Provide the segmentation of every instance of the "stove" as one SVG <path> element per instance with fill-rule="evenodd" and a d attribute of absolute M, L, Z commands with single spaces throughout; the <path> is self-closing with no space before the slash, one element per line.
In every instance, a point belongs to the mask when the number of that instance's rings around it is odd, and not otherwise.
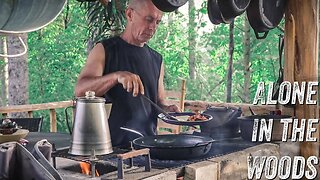
<path fill-rule="evenodd" d="M 206 155 L 196 158 L 184 160 L 165 160 L 151 159 L 151 164 L 152 168 L 159 169 L 172 169 L 184 166 L 190 164 L 207 160 L 216 157 L 243 150 L 247 148 L 255 146 L 259 144 L 260 143 L 254 143 L 247 141 L 245 141 L 240 138 L 231 138 L 229 139 L 223 139 L 217 140 L 213 142 L 210 150 Z M 133 159 L 134 163 L 139 165 L 143 165 L 143 161 L 144 160 L 139 157 Z"/>
<path fill-rule="evenodd" d="M 86 156 L 74 155 L 69 154 L 69 148 L 64 148 L 57 150 L 53 146 L 53 151 L 51 155 L 53 161 L 53 165 L 56 169 L 56 157 L 60 157 L 81 162 L 85 162 L 89 164 L 91 169 L 91 177 L 94 178 L 96 174 L 96 166 L 98 165 L 102 166 L 99 171 L 101 174 L 101 170 L 105 169 L 108 167 L 112 169 L 112 167 L 117 168 L 117 175 L 118 179 L 123 179 L 124 175 L 124 163 L 126 163 L 129 168 L 134 166 L 133 158 L 139 157 L 141 160 L 139 165 L 145 167 L 145 171 L 151 171 L 151 165 L 149 149 L 145 148 L 146 149 L 132 150 L 116 148 L 113 148 L 113 152 L 111 154 L 101 155 L 95 155 L 94 150 L 90 156 Z"/>
<path fill-rule="evenodd" d="M 113 148 L 114 152 L 110 154 L 101 156 L 102 155 L 95 155 L 93 151 L 91 156 L 76 156 L 68 153 L 68 147 L 70 144 L 70 135 L 66 134 L 52 133 L 31 133 L 27 136 L 30 143 L 26 146 L 32 151 L 33 144 L 45 137 L 52 145 L 56 144 L 57 149 L 53 148 L 52 157 L 54 166 L 58 168 L 58 171 L 67 176 L 72 175 L 81 177 L 78 179 L 87 179 L 91 176 L 81 174 L 79 162 L 86 162 L 90 164 L 91 168 L 98 170 L 98 172 L 102 174 L 101 178 L 112 176 L 113 177 L 117 176 L 120 178 L 127 174 L 129 178 L 134 170 L 145 171 L 149 171 L 151 168 L 151 173 L 147 172 L 144 173 L 149 175 L 169 170 L 175 171 L 175 168 L 181 168 L 189 164 L 208 160 L 215 157 L 219 157 L 228 154 L 239 151 L 261 144 L 262 143 L 254 143 L 250 141 L 245 141 L 240 137 L 216 139 L 213 143 L 209 152 L 204 156 L 192 159 L 180 160 L 166 160 L 150 159 L 149 151 L 145 151 L 140 155 L 140 151 L 129 149 Z M 195 135 L 203 136 L 204 134 L 194 132 Z M 132 152 L 138 152 L 138 155 Z M 93 172 L 91 177 L 95 176 Z"/>
<path fill-rule="evenodd" d="M 97 156 L 93 154 L 90 156 L 82 156 L 72 155 L 68 153 L 68 148 L 56 150 L 52 152 L 52 155 L 54 167 L 56 167 L 55 158 L 58 157 L 65 158 L 81 162 L 86 162 L 90 164 L 91 168 L 91 172 L 95 172 L 97 166 L 100 172 L 105 173 L 117 170 L 118 179 L 122 179 L 124 176 L 124 166 L 127 168 L 133 167 L 133 165 L 140 167 L 145 167 L 145 171 L 150 171 L 152 166 L 152 169 L 172 169 L 184 166 L 190 164 L 207 160 L 216 157 L 239 151 L 243 150 L 250 147 L 260 144 L 242 140 L 239 136 L 238 138 L 220 139 L 214 141 L 209 152 L 205 155 L 201 157 L 191 159 L 181 160 L 168 160 L 150 159 L 149 149 L 133 150 L 114 148 L 114 152 L 110 154 Z M 91 173 L 91 177 L 95 177 L 95 173 Z"/>

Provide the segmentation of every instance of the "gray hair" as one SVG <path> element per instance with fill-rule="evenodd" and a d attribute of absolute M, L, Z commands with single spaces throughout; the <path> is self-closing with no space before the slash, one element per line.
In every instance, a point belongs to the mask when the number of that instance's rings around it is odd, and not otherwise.
<path fill-rule="evenodd" d="M 129 8 L 135 9 L 138 10 L 145 6 L 145 5 L 147 2 L 148 1 L 152 1 L 150 0 L 129 0 L 128 7 Z"/>

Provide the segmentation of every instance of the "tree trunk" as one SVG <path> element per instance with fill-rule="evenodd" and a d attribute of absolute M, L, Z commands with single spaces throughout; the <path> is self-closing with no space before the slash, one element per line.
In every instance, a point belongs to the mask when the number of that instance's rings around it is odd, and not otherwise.
<path fill-rule="evenodd" d="M 1 106 L 5 106 L 7 105 L 8 97 L 8 58 L 2 57 L 0 57 L 0 74 L 1 88 L 0 105 Z M 7 54 L 6 39 L 6 37 L 4 37 L 0 39 L 0 53 L 3 54 Z"/>
<path fill-rule="evenodd" d="M 230 24 L 229 29 L 229 60 L 228 64 L 227 81 L 227 96 L 226 101 L 227 103 L 231 102 L 232 96 L 232 81 L 233 65 L 233 61 L 234 43 L 234 22 L 233 20 Z"/>
<path fill-rule="evenodd" d="M 248 21 L 247 18 L 245 18 L 244 23 L 244 41 L 243 39 L 244 47 L 244 55 L 243 59 L 244 71 L 244 77 L 243 94 L 242 98 L 244 102 L 245 103 L 250 103 L 250 89 L 251 79 L 250 60 L 250 26 Z"/>
<path fill-rule="evenodd" d="M 27 54 L 24 55 L 19 57 L 11 58 L 8 59 L 9 84 L 9 91 L 8 104 L 11 105 L 19 105 L 28 104 L 28 71 Z M 7 45 L 8 47 L 8 54 L 17 54 L 23 51 L 24 49 L 21 43 L 17 37 L 12 35 L 8 37 Z M 13 113 L 12 112 L 11 117 L 27 117 L 27 113 Z M 20 34 L 23 40 L 27 45 L 27 34 Z"/>
<path fill-rule="evenodd" d="M 189 5 L 189 17 L 188 36 L 189 48 L 188 46 L 189 52 L 189 78 L 191 79 L 195 79 L 195 69 L 196 63 L 195 65 L 196 57 L 195 51 L 196 47 L 196 34 L 195 30 L 196 26 L 195 19 L 195 7 L 194 0 L 190 0 L 188 1 Z"/>

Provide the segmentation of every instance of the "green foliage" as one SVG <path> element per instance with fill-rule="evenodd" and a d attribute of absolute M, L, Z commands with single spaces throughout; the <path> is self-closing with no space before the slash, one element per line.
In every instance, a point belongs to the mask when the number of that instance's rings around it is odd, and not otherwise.
<path fill-rule="evenodd" d="M 84 9 L 86 9 L 86 14 L 88 18 L 88 31 L 89 35 L 94 42 L 96 42 L 100 40 L 105 37 L 108 37 L 119 34 L 124 28 L 125 22 L 126 24 L 125 9 L 127 1 L 125 0 L 120 0 L 114 1 L 114 0 L 110 2 L 108 2 L 107 6 L 103 6 L 99 1 L 91 2 L 87 2 L 82 5 L 84 5 Z"/>
<path fill-rule="evenodd" d="M 229 24 L 212 25 L 205 20 L 202 15 L 206 15 L 205 3 L 196 13 L 196 29 L 198 33 L 197 39 L 196 58 L 196 69 L 197 77 L 194 81 L 188 78 L 189 69 L 188 60 L 189 55 L 188 44 L 188 30 L 186 22 L 188 21 L 187 16 L 180 13 L 176 14 L 173 13 L 165 14 L 163 18 L 164 22 L 159 28 L 154 38 L 149 43 L 149 45 L 160 52 L 163 56 L 165 67 L 165 85 L 167 89 L 172 89 L 179 90 L 179 78 L 187 79 L 187 99 L 195 100 L 214 101 L 219 102 L 224 101 L 226 89 L 226 78 L 228 65 L 229 35 Z M 257 41 L 252 30 L 251 33 L 251 45 L 252 49 L 251 53 L 252 87 L 251 100 L 253 98 L 257 83 L 263 81 L 268 82 L 277 80 L 279 67 L 278 58 L 278 37 L 279 31 L 273 29 L 269 34 L 266 39 Z M 235 25 L 234 40 L 235 44 L 233 58 L 234 67 L 233 74 L 233 102 L 241 102 L 240 98 L 242 91 L 242 86 L 244 81 L 243 68 L 243 23 L 245 16 L 236 17 Z"/>
<path fill-rule="evenodd" d="M 165 65 L 165 77 L 164 81 L 167 89 L 172 89 L 177 86 L 176 78 L 185 78 L 188 74 L 188 53 L 187 30 L 183 27 L 182 23 L 186 20 L 184 16 L 180 13 L 177 14 L 171 13 L 166 15 L 162 18 L 170 22 L 160 25 L 154 38 L 150 40 L 149 45 L 155 49 L 161 54 L 162 54 Z M 174 19 L 181 19 L 181 21 L 177 21 Z M 172 20 L 169 19 L 172 18 Z"/>
<path fill-rule="evenodd" d="M 84 64 L 86 57 L 86 45 L 87 39 L 85 21 L 85 14 L 84 10 L 80 8 L 78 4 L 72 3 L 70 4 L 69 20 L 66 24 L 65 21 L 67 12 L 65 11 L 52 23 L 41 30 L 35 32 L 29 33 L 28 38 L 29 52 L 28 50 L 29 62 L 29 104 L 61 101 L 65 100 L 69 100 L 73 98 L 74 86 L 81 69 Z M 64 115 L 60 110 L 57 116 L 59 130 L 65 130 Z M 48 130 L 49 114 L 48 112 L 39 112 L 33 116 L 44 116 L 45 129 Z"/>
<path fill-rule="evenodd" d="M 77 78 L 86 58 L 86 43 L 90 34 L 98 39 L 117 34 L 118 29 L 122 29 L 125 22 L 123 11 L 115 11 L 116 4 L 109 3 L 110 6 L 104 7 L 98 2 L 84 4 L 81 6 L 74 1 L 70 1 L 70 17 L 66 18 L 66 12 L 62 13 L 56 21 L 40 31 L 29 33 L 29 69 L 30 103 L 39 103 L 69 100 L 73 98 L 73 91 Z M 187 79 L 187 95 L 185 99 L 221 102 L 225 100 L 227 70 L 228 66 L 229 34 L 229 24 L 212 25 L 208 20 L 205 1 L 199 9 L 195 9 L 196 24 L 192 27 L 197 32 L 196 41 L 196 80 L 189 80 L 189 67 L 188 16 L 180 12 L 164 14 L 162 23 L 159 27 L 153 39 L 148 42 L 149 46 L 153 48 L 162 54 L 165 66 L 165 89 L 180 90 L 180 79 Z M 275 82 L 278 77 L 279 62 L 278 51 L 278 36 L 281 32 L 276 29 L 270 31 L 266 39 L 257 41 L 251 28 L 251 44 L 250 59 L 252 75 L 251 86 L 251 101 L 259 81 L 270 82 Z M 243 49 L 243 27 L 245 14 L 235 19 L 234 41 L 233 80 L 232 102 L 241 103 L 241 97 L 244 82 Z M 58 123 L 58 131 L 67 131 L 63 109 L 59 110 L 57 115 Z M 44 129 L 49 130 L 49 112 L 39 111 L 35 116 L 41 115 L 45 117 Z M 89 26 L 87 27 L 86 17 L 89 12 Z M 125 4 L 125 1 L 118 1 Z"/>

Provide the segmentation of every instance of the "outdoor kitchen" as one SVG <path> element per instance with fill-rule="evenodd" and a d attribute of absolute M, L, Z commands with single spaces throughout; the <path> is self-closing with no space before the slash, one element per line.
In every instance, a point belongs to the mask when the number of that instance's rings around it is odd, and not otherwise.
<path fill-rule="evenodd" d="M 105 82 L 109 87 L 102 94 L 101 87 L 91 84 L 94 90 L 87 90 L 88 78 L 72 81 L 75 85 L 74 97 L 64 101 L 33 103 L 2 106 L 0 98 L 0 179 L 54 179 L 59 180 L 114 179 L 179 180 L 205 180 L 282 179 L 319 179 L 319 117 L 320 109 L 317 101 L 319 97 L 318 76 L 319 40 L 319 0 L 276 0 L 273 5 L 274 13 L 262 10 L 269 7 L 265 0 L 230 1 L 208 0 L 205 7 L 210 22 L 216 25 L 233 23 L 233 19 L 245 12 L 251 27 L 257 40 L 265 39 L 270 30 L 278 28 L 284 36 L 279 36 L 279 73 L 278 82 L 255 82 L 255 89 L 249 88 L 254 97 L 249 103 L 215 102 L 185 99 L 187 94 L 191 97 L 198 96 L 197 87 L 192 89 L 194 94 L 186 92 L 186 82 L 184 78 L 175 98 L 169 97 L 169 90 L 161 89 L 144 90 L 140 76 L 133 74 L 133 79 L 138 81 L 126 81 L 120 82 L 119 77 L 109 89 L 110 80 Z M 25 5 L 22 0 L 12 3 L 6 0 L 0 6 L 0 13 L 6 12 L 11 15 L 0 17 L 0 35 L 29 33 L 43 28 L 56 19 L 61 12 L 66 11 L 67 17 L 71 7 L 66 0 L 55 0 L 53 9 L 48 0 L 41 2 L 48 5 L 44 11 L 34 16 L 26 16 L 29 24 L 19 20 Z M 164 12 L 177 12 L 188 0 L 173 1 L 169 0 L 161 1 L 147 0 L 148 5 Z M 145 132 L 142 126 L 151 121 L 130 121 L 122 117 L 130 117 L 146 119 L 144 115 L 146 111 L 157 112 L 154 123 L 149 128 L 156 132 L 153 136 Z M 119 2 L 112 0 L 93 0 L 104 6 L 109 13 L 118 14 L 111 8 L 120 8 Z M 57 96 L 64 93 L 58 85 L 51 89 L 39 88 L 41 93 L 35 95 L 50 98 L 41 92 L 49 91 L 53 93 L 48 96 Z M 6 55 L 1 54 L 2 45 L 0 42 L 0 56 L 6 59 L 24 55 L 28 48 L 23 41 L 23 37 L 19 37 L 26 51 L 22 54 L 10 55 L 6 49 Z M 106 72 L 87 62 L 90 67 L 78 73 L 100 71 Z M 163 71 L 159 69 L 155 86 L 162 86 Z M 128 15 L 141 16 L 134 6 L 125 10 Z M 52 75 L 59 74 L 59 69 L 68 69 L 69 65 L 55 65 Z M 99 65 L 103 64 L 103 69 L 111 64 L 105 59 L 99 62 L 101 53 L 96 58 Z M 214 91 L 219 91 L 219 87 L 226 80 L 222 79 L 219 84 L 204 95 L 200 99 Z M 145 19 L 158 26 L 157 16 Z M 46 118 L 33 116 L 41 111 L 47 113 Z M 123 124 L 118 128 L 110 119 L 112 117 Z M 139 108 L 126 105 L 133 102 L 142 107 L 142 114 Z M 36 80 L 43 83 L 50 80 L 40 76 Z M 25 117 L 10 117 L 16 113 L 24 113 Z M 143 71 L 155 71 L 145 64 Z M 129 144 L 113 144 L 130 139 Z M 78 2 L 90 4 L 90 0 L 77 0 Z M 49 64 L 41 63 L 37 71 Z M 206 83 L 199 83 L 199 92 L 204 94 L 200 89 Z M 41 17 L 43 21 L 31 21 L 37 17 Z M 268 22 L 257 23 L 257 18 Z M 42 38 L 42 32 L 38 32 L 38 39 Z M 177 107 L 172 111 L 168 111 L 169 107 Z M 97 17 L 92 11 L 90 18 Z M 228 76 L 239 76 L 231 72 Z M 115 93 L 119 89 L 124 95 Z M 153 81 L 143 82 L 150 85 Z M 65 18 L 65 24 L 71 19 Z M 211 80 L 217 74 L 212 73 Z M 37 8 L 30 9 L 35 13 Z M 114 110 L 121 107 L 125 110 Z M 102 74 L 102 78 L 110 74 Z M 84 84 L 78 86 L 77 81 Z M 4 82 L 0 88 L 6 87 Z M 117 98 L 109 98 L 110 94 Z M 36 0 L 30 0 L 31 5 Z M 23 92 L 27 97 L 29 92 Z M 261 54 L 268 54 L 267 50 Z M 165 79 L 167 83 L 173 81 Z M 77 96 L 77 93 L 85 95 Z"/>
<path fill-rule="evenodd" d="M 285 156 L 293 157 L 299 155 L 300 151 L 299 143 L 293 142 L 282 142 L 278 140 L 270 142 L 253 142 L 247 138 L 243 137 L 239 134 L 233 134 L 234 129 L 230 128 L 234 126 L 233 122 L 238 122 L 235 117 L 229 126 L 231 121 L 216 128 L 211 135 L 215 140 L 211 143 L 204 144 L 197 149 L 185 147 L 181 149 L 173 149 L 169 147 L 162 149 L 149 148 L 135 149 L 128 149 L 112 148 L 112 153 L 107 147 L 108 154 L 99 154 L 94 151 L 80 147 L 81 152 L 88 155 L 76 155 L 79 154 L 77 145 L 73 145 L 72 137 L 70 134 L 62 133 L 29 132 L 26 138 L 28 142 L 25 147 L 32 153 L 35 148 L 37 144 L 39 150 L 51 165 L 50 168 L 55 169 L 57 174 L 63 179 L 209 179 L 234 179 L 235 175 L 241 179 L 247 179 L 248 173 L 248 163 L 251 157 L 263 156 L 268 157 L 274 156 L 278 158 Z M 239 116 L 239 108 L 227 108 L 226 111 L 221 111 L 221 106 L 217 109 L 210 108 L 214 112 L 213 116 L 219 115 L 223 115 L 227 118 L 234 115 Z M 251 114 L 250 110 L 257 112 L 268 112 L 274 108 L 273 106 L 258 108 L 252 105 L 242 106 L 243 114 Z M 202 137 L 201 132 L 194 131 L 193 134 Z M 73 154 L 69 154 L 72 147 L 76 150 Z M 203 155 L 192 154 L 192 151 L 196 153 L 207 153 Z M 9 152 L 2 151 L 2 156 Z M 5 147 L 7 143 L 3 143 L 1 147 Z M 188 138 L 183 137 L 180 142 Z M 101 144 L 95 144 L 95 148 Z M 274 136 L 278 138 L 275 131 Z M 234 112 L 227 114 L 228 111 Z M 204 137 L 209 136 L 206 133 Z M 265 172 L 263 170 L 263 178 Z M 175 156 L 170 155 L 175 154 Z"/>
<path fill-rule="evenodd" d="M 234 179 L 235 174 L 242 179 L 247 179 L 247 162 L 248 156 L 275 156 L 280 157 L 280 150 L 286 155 L 295 156 L 299 151 L 299 146 L 295 143 L 288 143 L 280 147 L 278 143 L 253 143 L 241 140 L 241 138 L 218 141 L 213 143 L 209 152 L 207 155 L 195 158 L 179 160 L 168 160 L 150 159 L 149 153 L 149 149 L 144 149 L 131 151 L 129 150 L 114 149 L 113 153 L 105 155 L 76 156 L 68 154 L 68 148 L 62 148 L 55 151 L 53 150 L 51 155 L 53 164 L 63 179 L 86 179 L 90 178 L 95 179 L 178 179 L 176 178 L 185 179 Z M 58 136 L 52 140 L 58 143 L 60 138 L 60 143 L 69 138 L 64 138 Z M 45 133 L 41 135 L 45 138 L 54 135 Z M 32 138 L 37 135 L 30 133 L 31 139 L 38 139 L 41 137 Z M 82 163 L 87 163 L 87 165 Z"/>

